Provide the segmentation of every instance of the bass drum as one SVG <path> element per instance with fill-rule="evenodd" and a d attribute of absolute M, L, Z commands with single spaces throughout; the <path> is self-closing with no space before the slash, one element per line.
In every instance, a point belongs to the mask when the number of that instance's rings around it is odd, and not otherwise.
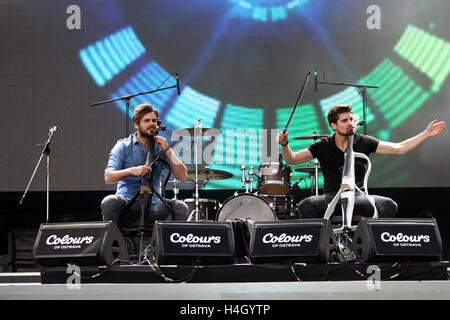
<path fill-rule="evenodd" d="M 289 194 L 285 195 L 271 195 L 259 194 L 258 196 L 262 198 L 267 201 L 270 206 L 274 211 L 278 218 L 281 219 L 284 217 L 288 217 L 293 215 L 294 213 L 294 209 L 293 196 Z"/>
<path fill-rule="evenodd" d="M 263 199 L 252 194 L 246 193 L 233 196 L 227 199 L 223 204 L 218 213 L 217 217 L 217 221 L 226 221 L 228 220 L 233 221 L 239 218 L 246 219 L 248 218 L 255 221 L 271 221 L 278 220 L 274 212 L 267 202 Z"/>

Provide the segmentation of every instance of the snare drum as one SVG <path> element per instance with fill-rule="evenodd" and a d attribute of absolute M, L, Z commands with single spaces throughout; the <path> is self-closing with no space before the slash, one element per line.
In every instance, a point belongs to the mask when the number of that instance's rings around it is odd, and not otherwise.
<path fill-rule="evenodd" d="M 245 193 L 230 197 L 224 202 L 218 213 L 217 217 L 217 221 L 225 221 L 229 220 L 232 221 L 238 218 L 242 218 L 244 219 L 248 218 L 257 221 L 271 221 L 278 220 L 274 212 L 269 205 L 265 200 L 252 194 Z"/>
<path fill-rule="evenodd" d="M 271 162 L 260 165 L 258 169 L 258 190 L 264 194 L 273 195 L 283 195 L 287 194 L 290 190 L 290 178 L 292 175 L 292 170 L 289 166 L 285 164 L 281 164 L 281 167 L 279 162 Z"/>
<path fill-rule="evenodd" d="M 201 198 L 200 197 L 198 205 L 199 213 L 198 220 L 195 214 L 195 198 L 184 199 L 184 203 L 188 206 L 188 216 L 187 221 L 208 220 L 216 220 L 217 213 L 219 208 L 219 204 L 218 200 Z"/>

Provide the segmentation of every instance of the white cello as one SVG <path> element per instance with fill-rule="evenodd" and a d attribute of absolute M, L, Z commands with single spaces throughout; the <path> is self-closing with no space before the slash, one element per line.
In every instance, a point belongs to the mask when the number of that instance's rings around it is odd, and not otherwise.
<path fill-rule="evenodd" d="M 365 154 L 356 152 L 353 151 L 353 147 L 354 135 L 358 126 L 363 125 L 365 121 L 359 121 L 359 117 L 357 114 L 353 114 L 353 134 L 349 136 L 347 149 L 345 153 L 344 166 L 342 176 L 341 187 L 333 199 L 328 205 L 324 218 L 325 219 L 329 220 L 334 211 L 339 199 L 341 200 L 342 218 L 342 227 L 333 230 L 335 234 L 340 234 L 344 233 L 346 236 L 349 231 L 355 231 L 357 226 L 352 226 L 352 220 L 354 208 L 356 191 L 360 192 L 369 202 L 373 206 L 374 210 L 373 218 L 378 218 L 378 214 L 373 197 L 369 196 L 367 184 L 371 169 L 371 163 L 369 159 Z M 361 158 L 367 161 L 368 165 L 364 178 L 364 192 L 356 186 L 355 177 L 355 158 Z"/>

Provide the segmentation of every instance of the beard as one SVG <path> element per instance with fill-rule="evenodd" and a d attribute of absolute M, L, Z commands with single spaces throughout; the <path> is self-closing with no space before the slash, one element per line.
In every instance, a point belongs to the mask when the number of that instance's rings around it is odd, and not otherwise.
<path fill-rule="evenodd" d="M 138 127 L 138 130 L 141 136 L 145 137 L 143 138 L 151 139 L 156 135 L 154 134 L 150 134 L 146 132 L 140 127 Z"/>
<path fill-rule="evenodd" d="M 353 128 L 352 128 L 350 129 L 349 129 L 343 132 L 342 131 L 338 131 L 341 136 L 350 136 L 355 134 Z"/>

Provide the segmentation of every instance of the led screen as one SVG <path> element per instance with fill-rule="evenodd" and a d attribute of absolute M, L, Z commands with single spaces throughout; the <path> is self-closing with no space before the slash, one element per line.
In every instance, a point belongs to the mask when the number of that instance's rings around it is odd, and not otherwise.
<path fill-rule="evenodd" d="M 358 115 L 366 121 L 366 127 L 358 130 L 383 140 L 398 142 L 420 133 L 432 119 L 449 120 L 450 25 L 448 19 L 450 8 L 447 1 L 398 0 L 394 1 L 336 0 L 255 0 L 87 1 L 6 1 L 0 4 L 0 20 L 3 43 L 0 47 L 0 87 L 2 99 L 0 173 L 0 191 L 23 191 L 40 157 L 50 126 L 59 127 L 52 138 L 50 158 L 50 190 L 102 190 L 115 188 L 104 184 L 103 173 L 109 152 L 116 141 L 135 130 L 129 118 L 137 105 L 147 102 L 155 106 L 166 129 L 160 133 L 171 140 L 176 129 L 192 127 L 197 121 L 204 128 L 220 128 L 222 135 L 195 140 L 181 135 L 177 149 L 190 170 L 195 169 L 194 144 L 199 150 L 197 165 L 233 173 L 232 179 L 210 181 L 204 189 L 241 189 L 241 163 L 257 170 L 262 163 L 278 158 L 278 145 L 273 149 L 274 133 L 285 128 L 297 101 L 298 105 L 288 129 L 291 147 L 296 150 L 307 147 L 313 139 L 292 139 L 317 133 L 332 134 L 326 120 L 326 111 L 335 104 L 351 104 Z M 444 132 L 405 156 L 373 155 L 369 187 L 448 187 L 450 166 L 449 162 L 448 133 Z M 38 169 L 30 190 L 45 190 L 45 158 Z M 302 188 L 310 188 L 309 174 L 294 171 L 309 164 L 294 166 L 291 182 L 299 181 Z M 91 107 L 93 103 L 155 90 L 160 90 L 130 99 L 128 117 L 124 99 Z M 377 86 L 366 90 L 367 104 L 363 110 L 363 94 L 356 84 Z M 175 88 L 177 74 L 181 85 L 180 96 Z M 320 84 L 313 90 L 315 71 Z"/>

